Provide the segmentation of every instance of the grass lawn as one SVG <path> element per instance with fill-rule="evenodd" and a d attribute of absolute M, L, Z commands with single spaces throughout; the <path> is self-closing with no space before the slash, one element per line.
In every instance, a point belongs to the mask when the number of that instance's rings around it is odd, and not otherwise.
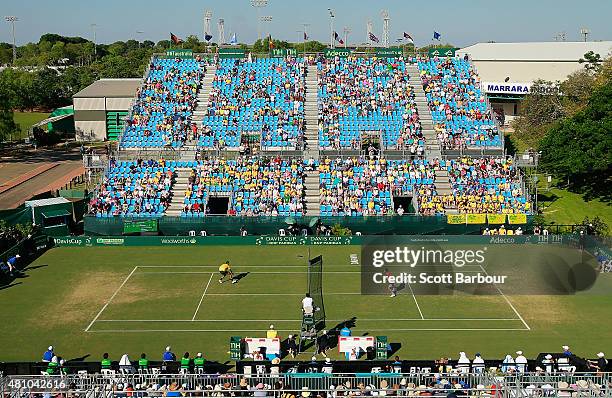
<path fill-rule="evenodd" d="M 49 113 L 35 112 L 14 112 L 14 121 L 19 125 L 21 132 L 19 137 L 13 137 L 13 139 L 22 139 L 26 137 L 29 129 L 32 125 L 41 121 L 48 117 Z"/>
<path fill-rule="evenodd" d="M 612 208 L 611 204 L 597 199 L 586 202 L 581 194 L 573 193 L 566 190 L 555 188 L 551 188 L 548 192 L 545 187 L 539 185 L 539 206 L 542 211 L 547 223 L 564 224 L 579 224 L 587 217 L 592 218 L 596 216 L 600 217 L 608 226 L 612 228 Z"/>
<path fill-rule="evenodd" d="M 89 360 L 98 360 L 105 351 L 117 360 L 125 352 L 135 357 L 143 351 L 156 358 L 169 343 L 176 352 L 203 352 L 210 360 L 227 361 L 230 336 L 261 337 L 272 322 L 283 337 L 299 331 L 301 317 L 300 302 L 307 288 L 307 247 L 233 246 L 201 246 L 197 247 L 113 247 L 55 248 L 36 260 L 14 286 L 0 288 L 0 343 L 3 347 L 0 361 L 37 360 L 49 344 L 67 359 L 91 355 Z M 423 359 L 444 356 L 456 357 L 458 351 L 481 352 L 485 358 L 499 358 L 520 348 L 533 358 L 540 352 L 558 352 L 562 344 L 570 344 L 575 351 L 591 357 L 602 349 L 602 343 L 612 340 L 612 321 L 610 314 L 612 275 L 605 275 L 598 280 L 599 287 L 592 292 L 566 296 L 497 294 L 480 296 L 463 293 L 452 295 L 414 295 L 405 289 L 394 299 L 384 295 L 361 295 L 360 265 L 350 265 L 351 255 L 360 254 L 361 246 L 313 247 L 310 255 L 322 254 L 324 261 L 323 287 L 328 329 L 350 319 L 354 334 L 386 335 L 391 343 L 401 343 L 398 354 L 407 359 Z M 236 273 L 248 273 L 236 284 L 218 282 L 217 266 L 229 258 Z M 511 257 L 516 261 L 530 256 L 526 250 L 514 247 L 522 255 Z"/>

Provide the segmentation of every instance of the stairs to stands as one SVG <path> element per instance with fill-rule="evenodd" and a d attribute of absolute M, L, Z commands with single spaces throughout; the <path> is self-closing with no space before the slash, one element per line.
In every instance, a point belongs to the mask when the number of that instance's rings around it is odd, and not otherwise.
<path fill-rule="evenodd" d="M 305 204 L 306 208 L 305 215 L 310 216 L 320 216 L 320 203 L 319 180 L 319 170 L 310 171 L 306 170 L 305 173 L 305 180 L 304 184 L 305 190 Z"/>
<path fill-rule="evenodd" d="M 305 116 L 305 130 L 304 134 L 306 143 L 306 147 L 304 153 L 304 158 L 310 158 L 319 159 L 318 126 L 318 90 L 317 69 L 316 65 L 307 65 L 306 83 L 306 92 L 304 108 Z M 317 192 L 318 190 L 318 179 L 317 181 Z"/>
<path fill-rule="evenodd" d="M 212 82 L 216 72 L 216 66 L 212 65 L 209 65 L 205 74 L 201 80 L 201 84 L 200 89 L 198 92 L 197 100 L 197 104 L 192 117 L 192 121 L 196 123 L 199 127 L 203 119 L 207 112 L 208 108 L 208 103 L 209 97 L 212 87 Z"/>
<path fill-rule="evenodd" d="M 415 99 L 425 141 L 425 154 L 430 159 L 441 157 L 441 153 L 440 148 L 435 131 L 433 127 L 433 120 L 422 85 L 418 68 L 415 64 L 407 64 L 406 66 L 409 74 L 409 81 L 415 93 Z"/>
<path fill-rule="evenodd" d="M 441 170 L 436 170 L 434 184 L 436 188 L 438 195 L 452 195 L 453 192 L 448 172 L 445 168 Z M 458 210 L 455 208 L 446 208 L 446 214 L 458 214 Z"/>
<path fill-rule="evenodd" d="M 184 204 L 185 193 L 188 187 L 188 180 L 191 170 L 190 168 L 177 168 L 175 182 L 172 188 L 172 199 L 170 205 L 166 211 L 165 215 L 169 216 L 180 217 Z"/>

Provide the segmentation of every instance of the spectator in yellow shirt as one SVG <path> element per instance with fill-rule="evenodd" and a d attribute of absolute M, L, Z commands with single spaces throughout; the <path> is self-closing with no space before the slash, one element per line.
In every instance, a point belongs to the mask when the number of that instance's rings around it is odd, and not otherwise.
<path fill-rule="evenodd" d="M 277 332 L 274 328 L 274 326 L 272 323 L 266 333 L 266 338 L 271 339 L 277 338 L 278 337 L 278 333 Z"/>

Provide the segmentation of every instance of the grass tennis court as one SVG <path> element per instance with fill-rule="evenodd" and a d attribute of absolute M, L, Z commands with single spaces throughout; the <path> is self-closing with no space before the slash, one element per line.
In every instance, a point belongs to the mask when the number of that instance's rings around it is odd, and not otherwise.
<path fill-rule="evenodd" d="M 27 277 L 15 281 L 16 285 L 0 290 L 0 321 L 3 325 L 0 341 L 3 347 L 0 361 L 35 360 L 51 344 L 66 359 L 79 358 L 89 355 L 88 360 L 98 360 L 105 351 L 117 358 L 126 351 L 134 357 L 144 351 L 155 360 L 169 343 L 177 353 L 202 351 L 210 360 L 227 361 L 229 336 L 260 337 L 272 322 L 283 337 L 299 331 L 301 317 L 300 302 L 307 288 L 307 247 L 235 246 L 200 246 L 195 247 L 97 247 L 52 249 L 32 264 L 26 272 Z M 515 296 L 508 292 L 483 296 L 463 294 L 440 296 L 412 295 L 409 290 L 395 297 L 360 295 L 360 265 L 351 265 L 351 255 L 360 254 L 360 245 L 335 247 L 311 246 L 311 256 L 323 254 L 323 288 L 328 329 L 349 319 L 354 322 L 353 334 L 387 335 L 391 343 L 402 343 L 397 355 L 406 359 L 456 355 L 457 351 L 481 352 L 485 358 L 498 358 L 519 348 L 533 356 L 542 351 L 558 351 L 561 345 L 570 344 L 575 351 L 593 355 L 612 337 L 612 321 L 609 316 L 610 294 L 610 277 L 598 280 L 600 294 L 582 294 L 570 296 Z M 247 273 L 237 284 L 218 284 L 217 266 L 226 259 L 231 260 L 235 273 Z"/>

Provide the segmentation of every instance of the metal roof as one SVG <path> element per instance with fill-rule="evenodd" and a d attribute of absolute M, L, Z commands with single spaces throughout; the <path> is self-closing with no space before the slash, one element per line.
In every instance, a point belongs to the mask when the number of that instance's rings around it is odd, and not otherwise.
<path fill-rule="evenodd" d="M 101 98 L 105 97 L 109 98 L 133 98 L 135 95 L 138 88 L 142 83 L 142 79 L 100 79 L 85 88 L 74 95 L 73 98 Z"/>
<path fill-rule="evenodd" d="M 591 51 L 601 55 L 602 59 L 608 57 L 612 52 L 612 41 L 602 41 L 594 42 L 535 42 L 513 43 L 478 43 L 458 50 L 457 54 L 462 55 L 469 54 L 473 61 L 497 61 L 566 62 L 576 62 L 583 57 L 586 52 Z"/>
<path fill-rule="evenodd" d="M 57 197 L 53 198 L 41 199 L 35 200 L 25 201 L 25 206 L 28 207 L 36 207 L 54 205 L 59 204 L 70 203 L 70 201 L 63 197 Z"/>

